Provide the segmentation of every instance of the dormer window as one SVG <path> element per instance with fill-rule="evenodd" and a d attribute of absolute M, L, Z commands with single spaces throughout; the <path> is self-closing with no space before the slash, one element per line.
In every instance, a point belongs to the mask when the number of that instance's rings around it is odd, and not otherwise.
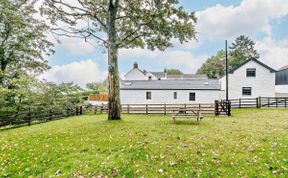
<path fill-rule="evenodd" d="M 254 68 L 248 68 L 246 71 L 246 77 L 256 77 L 256 69 Z"/>

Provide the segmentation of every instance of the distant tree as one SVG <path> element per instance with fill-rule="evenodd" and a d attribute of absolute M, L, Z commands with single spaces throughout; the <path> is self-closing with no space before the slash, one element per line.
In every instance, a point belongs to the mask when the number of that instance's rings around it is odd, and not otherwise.
<path fill-rule="evenodd" d="M 19 78 L 19 75 L 24 72 L 34 73 L 38 73 L 42 72 L 48 68 L 47 62 L 42 55 L 46 54 L 48 55 L 54 52 L 52 51 L 53 44 L 48 41 L 47 38 L 46 33 L 49 28 L 44 22 L 40 20 L 35 18 L 36 11 L 34 8 L 36 0 L 1 0 L 0 3 L 0 85 L 4 85 L 4 81 L 8 78 L 14 77 Z"/>
<path fill-rule="evenodd" d="M 202 67 L 198 69 L 197 74 L 205 74 L 211 79 L 217 79 L 222 77 L 225 73 L 225 52 L 222 50 L 216 54 L 216 55 L 209 58 L 208 59 L 202 66 Z"/>
<path fill-rule="evenodd" d="M 236 39 L 229 48 L 230 48 L 229 57 L 229 68 L 232 69 L 249 59 L 252 58 L 258 59 L 259 57 L 259 53 L 256 51 L 255 46 L 255 42 L 248 37 L 242 35 L 236 38 Z"/>
<path fill-rule="evenodd" d="M 107 90 L 107 81 L 103 81 L 105 82 L 98 82 L 90 83 L 86 84 L 86 88 L 93 92 L 93 94 L 99 94 L 101 92 L 106 92 Z"/>
<path fill-rule="evenodd" d="M 79 0 L 71 2 L 60 0 L 46 0 L 42 9 L 43 13 L 49 15 L 51 22 L 57 27 L 55 33 L 62 35 L 73 37 L 79 37 L 88 40 L 93 40 L 107 49 L 108 53 L 108 84 L 109 102 L 108 107 L 109 111 L 108 116 L 108 120 L 114 120 L 121 119 L 120 88 L 118 66 L 118 51 L 122 48 L 127 48 L 146 47 L 151 50 L 157 49 L 164 50 L 172 45 L 170 41 L 173 38 L 178 38 L 181 43 L 194 38 L 196 34 L 194 26 L 196 22 L 196 18 L 194 13 L 185 12 L 183 7 L 178 6 L 179 0 L 131 0 L 127 1 L 121 0 Z M 69 28 L 59 28 L 56 22 L 64 22 Z"/>
<path fill-rule="evenodd" d="M 167 74 L 183 74 L 183 72 L 181 70 L 177 69 L 166 69 Z"/>
<path fill-rule="evenodd" d="M 228 53 L 228 66 L 229 70 L 233 69 L 247 60 L 251 58 L 255 58 L 258 59 L 259 55 L 255 49 L 255 42 L 254 42 L 248 37 L 241 35 L 235 40 L 230 47 L 229 46 L 230 50 Z M 216 55 L 209 58 L 207 60 L 202 66 L 198 69 L 197 74 L 206 74 L 209 78 L 213 79 L 220 78 L 225 75 L 225 51 L 221 50 L 222 51 L 218 51 Z"/>

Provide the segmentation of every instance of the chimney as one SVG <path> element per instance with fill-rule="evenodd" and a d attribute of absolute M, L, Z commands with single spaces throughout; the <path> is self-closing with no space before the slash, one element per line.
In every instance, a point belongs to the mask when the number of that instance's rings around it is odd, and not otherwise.
<path fill-rule="evenodd" d="M 134 64 L 134 69 L 138 69 L 138 63 L 136 61 Z"/>

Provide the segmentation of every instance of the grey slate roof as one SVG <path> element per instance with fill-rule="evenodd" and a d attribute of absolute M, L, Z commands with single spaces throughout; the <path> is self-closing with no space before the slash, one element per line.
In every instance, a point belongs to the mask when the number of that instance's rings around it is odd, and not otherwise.
<path fill-rule="evenodd" d="M 207 75 L 190 74 L 189 74 L 167 74 L 167 79 L 208 79 Z M 157 78 L 166 78 L 166 74 L 163 72 L 151 72 L 151 74 L 152 74 Z"/>
<path fill-rule="evenodd" d="M 157 78 L 165 78 L 165 73 L 163 72 L 149 72 L 152 74 Z"/>
<path fill-rule="evenodd" d="M 271 73 L 275 73 L 277 71 L 263 63 L 258 60 L 254 58 L 251 58 L 247 60 L 241 64 L 235 67 L 234 69 L 230 70 L 229 74 L 230 73 L 233 73 L 240 68 L 246 64 L 251 61 L 253 61 L 259 64 L 260 65 L 261 65 L 267 69 L 270 70 Z"/>
<path fill-rule="evenodd" d="M 217 80 L 210 80 L 204 79 L 206 80 L 198 79 L 200 80 L 194 79 L 196 80 L 155 80 L 127 81 L 121 81 L 120 85 L 120 89 L 123 90 L 219 90 L 221 89 L 220 82 Z"/>
<path fill-rule="evenodd" d="M 288 65 L 286 66 L 285 66 L 279 69 L 279 71 L 285 70 L 288 69 Z"/>

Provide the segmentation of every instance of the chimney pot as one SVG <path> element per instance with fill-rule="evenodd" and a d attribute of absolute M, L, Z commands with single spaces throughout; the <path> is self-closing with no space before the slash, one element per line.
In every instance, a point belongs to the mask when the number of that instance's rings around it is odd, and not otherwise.
<path fill-rule="evenodd" d="M 136 61 L 134 64 L 134 68 L 137 69 L 138 69 L 138 63 Z"/>

